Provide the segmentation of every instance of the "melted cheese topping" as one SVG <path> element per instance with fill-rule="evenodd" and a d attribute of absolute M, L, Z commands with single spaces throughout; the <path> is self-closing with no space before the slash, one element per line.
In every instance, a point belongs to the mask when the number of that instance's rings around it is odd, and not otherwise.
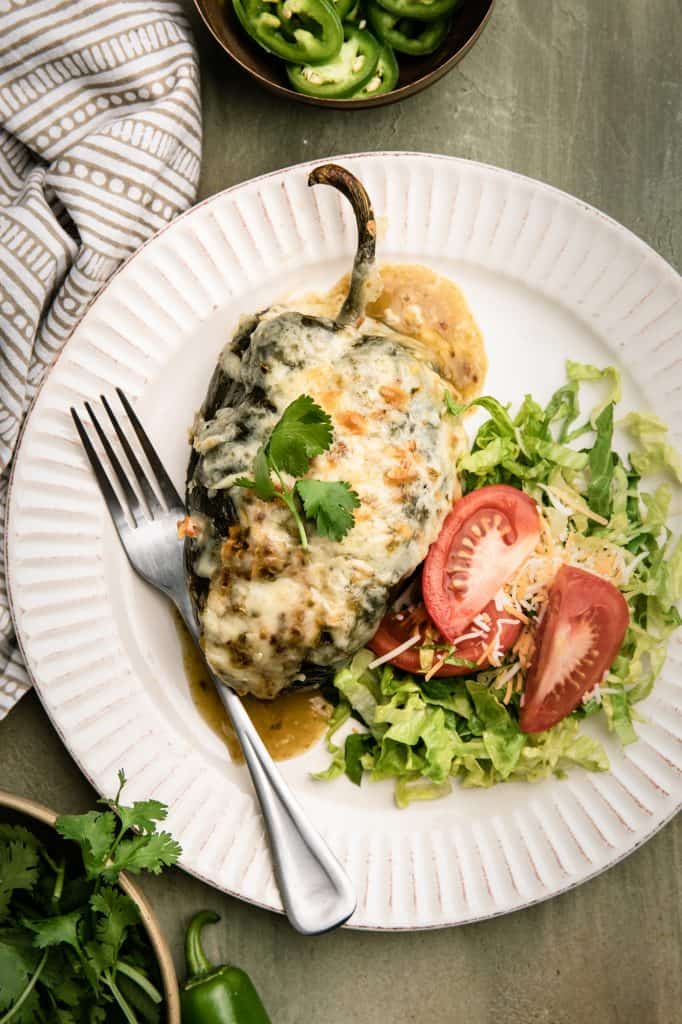
<path fill-rule="evenodd" d="M 330 331 L 297 313 L 274 308 L 262 316 L 240 361 L 229 347 L 221 358 L 224 373 L 267 396 L 266 403 L 223 406 L 212 420 L 196 422 L 193 443 L 201 458 L 202 482 L 209 492 L 228 491 L 239 519 L 226 538 L 216 539 L 209 523 L 193 517 L 204 536 L 194 571 L 210 578 L 207 598 L 200 615 L 205 652 L 212 667 L 240 689 L 269 699 L 299 676 L 303 660 L 325 666 L 358 649 L 372 636 L 385 610 L 390 590 L 423 560 L 458 492 L 454 464 L 464 445 L 464 436 L 455 419 L 444 412 L 444 380 L 383 326 L 366 319 L 359 330 Z M 312 461 L 308 474 L 311 478 L 348 481 L 361 498 L 354 526 L 340 543 L 320 536 L 311 528 L 309 550 L 300 547 L 291 515 L 280 502 L 262 502 L 250 492 L 234 486 L 235 478 L 251 471 L 257 449 L 289 403 L 306 392 L 332 416 L 334 447 Z"/>

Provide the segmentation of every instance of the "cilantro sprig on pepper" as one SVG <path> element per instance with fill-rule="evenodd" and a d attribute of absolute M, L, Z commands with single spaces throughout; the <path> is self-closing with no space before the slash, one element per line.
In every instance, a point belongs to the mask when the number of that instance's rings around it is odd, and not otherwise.
<path fill-rule="evenodd" d="M 79 856 L 74 856 L 75 849 L 64 843 L 46 843 L 24 826 L 0 823 L 0 1022 L 16 1024 L 55 1022 L 65 1024 L 125 1021 L 129 1024 L 153 1024 L 161 1019 L 158 967 L 142 926 L 137 904 L 116 885 L 121 871 L 159 873 L 178 859 L 182 849 L 169 833 L 157 832 L 156 823 L 165 820 L 167 808 L 156 800 L 140 801 L 126 807 L 119 802 L 126 777 L 119 772 L 119 790 L 113 801 L 99 801 L 108 809 L 57 818 L 56 832 L 77 844 Z"/>
<path fill-rule="evenodd" d="M 313 521 L 319 534 L 337 541 L 341 541 L 354 524 L 353 511 L 360 503 L 357 493 L 345 481 L 324 481 L 313 479 L 301 479 L 309 469 L 312 459 L 331 448 L 333 437 L 332 423 L 328 414 L 308 395 L 301 395 L 288 406 L 255 457 L 252 478 L 240 477 L 235 482 L 237 486 L 250 489 L 263 501 L 280 500 L 287 506 L 296 523 L 302 547 L 307 549 L 309 544 L 304 520 Z M 284 475 L 296 478 L 292 487 L 288 485 Z M 273 473 L 279 486 L 272 481 Z"/>

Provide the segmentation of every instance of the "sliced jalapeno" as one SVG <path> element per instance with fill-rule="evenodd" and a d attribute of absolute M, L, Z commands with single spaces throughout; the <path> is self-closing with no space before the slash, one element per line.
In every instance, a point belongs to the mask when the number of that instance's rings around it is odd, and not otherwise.
<path fill-rule="evenodd" d="M 379 44 L 369 32 L 346 26 L 344 30 L 345 37 L 337 56 L 325 64 L 311 66 L 307 64 L 288 64 L 287 73 L 292 86 L 298 91 L 311 96 L 329 98 L 345 98 L 364 85 L 373 75 L 378 62 L 379 52 Z"/>
<path fill-rule="evenodd" d="M 414 19 L 424 21 L 432 21 L 452 13 L 461 0 L 378 0 L 380 6 L 397 17 Z"/>
<path fill-rule="evenodd" d="M 342 23 L 347 18 L 356 4 L 356 0 L 333 0 L 334 7 Z"/>
<path fill-rule="evenodd" d="M 398 52 L 417 56 L 428 54 L 436 50 L 446 37 L 450 26 L 450 19 L 446 17 L 433 21 L 426 22 L 397 16 L 385 10 L 372 0 L 368 0 L 367 13 L 370 24 L 379 39 L 389 45 Z"/>
<path fill-rule="evenodd" d="M 394 89 L 397 84 L 399 75 L 399 67 L 394 52 L 386 43 L 380 45 L 378 61 L 373 74 L 367 82 L 352 94 L 352 99 L 366 99 L 389 92 Z"/>
<path fill-rule="evenodd" d="M 364 15 L 361 2 L 357 0 L 349 11 L 344 17 L 344 22 L 357 24 L 364 19 Z"/>
<path fill-rule="evenodd" d="M 267 51 L 290 61 L 314 64 L 329 61 L 338 53 L 343 41 L 343 31 L 340 19 L 331 0 L 232 0 L 237 17 L 247 33 Z"/>

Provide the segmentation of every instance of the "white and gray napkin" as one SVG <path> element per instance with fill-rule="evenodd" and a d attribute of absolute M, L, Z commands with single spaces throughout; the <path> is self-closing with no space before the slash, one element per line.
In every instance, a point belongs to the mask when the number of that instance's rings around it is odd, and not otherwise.
<path fill-rule="evenodd" d="M 85 310 L 118 266 L 156 231 L 195 200 L 201 157 L 201 121 L 198 68 L 190 30 L 177 3 L 167 0 L 0 0 L 0 720 L 31 685 L 15 643 L 10 617 L 3 557 L 5 508 L 10 464 L 24 415 L 40 383 Z"/>

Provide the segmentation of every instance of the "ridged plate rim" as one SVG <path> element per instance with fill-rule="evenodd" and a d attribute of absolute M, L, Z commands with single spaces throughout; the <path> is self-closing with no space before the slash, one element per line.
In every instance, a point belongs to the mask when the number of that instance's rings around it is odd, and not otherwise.
<path fill-rule="evenodd" d="M 444 909 L 442 893 L 439 893 L 441 912 L 418 910 L 417 871 L 416 860 L 424 855 L 423 849 L 418 851 L 408 842 L 391 846 L 388 861 L 390 877 L 387 884 L 389 895 L 374 901 L 379 888 L 376 882 L 373 890 L 370 869 L 376 866 L 378 849 L 380 860 L 384 842 L 378 840 L 367 854 L 365 879 L 359 879 L 360 903 L 358 911 L 350 923 L 351 927 L 394 930 L 441 927 L 481 920 L 527 906 L 566 891 L 597 875 L 632 852 L 674 816 L 682 803 L 682 740 L 676 733 L 669 733 L 674 741 L 675 758 L 669 761 L 670 749 L 665 747 L 665 770 L 655 766 L 653 791 L 664 778 L 670 790 L 659 789 L 665 796 L 654 797 L 647 783 L 638 783 L 640 790 L 633 784 L 631 804 L 610 804 L 620 808 L 617 818 L 625 805 L 632 817 L 619 818 L 627 827 L 619 845 L 608 840 L 609 828 L 614 829 L 613 820 L 607 825 L 597 815 L 596 833 L 579 818 L 571 818 L 576 812 L 576 806 L 572 807 L 568 822 L 557 808 L 557 813 L 563 822 L 563 829 L 561 853 L 565 855 L 573 842 L 568 871 L 554 845 L 555 833 L 548 839 L 549 847 L 542 846 L 547 836 L 544 826 L 532 842 L 539 843 L 537 855 L 552 881 L 543 883 L 532 849 L 524 838 L 532 871 L 510 864 L 510 850 L 513 859 L 520 850 L 505 831 L 513 824 L 514 814 L 503 820 L 494 820 L 485 830 L 476 819 L 460 849 L 459 841 L 445 847 L 453 856 L 457 868 L 449 873 L 438 866 L 434 869 L 439 887 L 444 878 L 451 883 L 455 874 L 464 899 L 464 906 L 451 893 L 450 910 Z M 529 194 L 528 210 L 519 230 L 519 237 L 530 230 L 532 204 L 546 202 L 552 213 L 540 235 L 538 244 L 540 253 L 552 234 L 555 218 L 568 213 L 571 227 L 566 226 L 564 244 L 556 254 L 548 279 L 552 277 L 566 252 L 570 252 L 571 239 L 577 225 L 584 225 L 599 238 L 617 242 L 613 255 L 609 249 L 610 260 L 602 273 L 602 280 L 607 282 L 612 259 L 616 264 L 619 254 L 637 255 L 634 265 L 628 264 L 623 280 L 616 287 L 611 299 L 612 306 L 617 297 L 626 298 L 639 277 L 651 274 L 655 283 L 624 319 L 632 319 L 641 305 L 651 304 L 653 295 L 662 289 L 670 291 L 674 298 L 671 306 L 655 317 L 647 329 L 647 338 L 656 323 L 666 325 L 670 311 L 678 309 L 682 294 L 679 276 L 664 260 L 626 228 L 588 204 L 550 186 L 518 174 L 475 162 L 455 158 L 415 153 L 367 153 L 336 157 L 338 161 L 347 164 L 362 176 L 382 173 L 388 186 L 390 169 L 399 174 L 407 173 L 408 189 L 426 173 L 431 175 L 432 187 L 440 173 L 443 182 L 453 179 L 456 194 L 452 204 L 450 228 L 453 222 L 459 190 L 476 183 L 480 189 L 477 209 L 471 223 L 471 236 L 468 241 L 468 258 L 475 263 L 485 261 L 485 246 L 477 253 L 476 242 L 483 229 L 478 221 L 482 197 L 486 188 L 505 194 L 504 201 L 493 222 L 490 243 L 503 237 L 508 202 L 514 202 L 514 195 Z M 23 606 L 28 588 L 19 563 L 22 539 L 22 525 L 29 514 L 21 505 L 21 488 L 18 484 L 25 469 L 30 468 L 32 455 L 27 440 L 38 433 L 50 394 L 58 388 L 59 382 L 69 370 L 64 368 L 81 342 L 87 345 L 87 330 L 116 298 L 118 291 L 146 265 L 152 266 L 154 253 L 163 254 L 164 241 L 175 238 L 182 242 L 183 225 L 195 228 L 195 233 L 199 231 L 203 211 L 233 208 L 253 194 L 257 195 L 267 213 L 264 195 L 272 194 L 271 186 L 279 185 L 290 204 L 287 187 L 299 187 L 306 177 L 306 171 L 320 161 L 308 161 L 302 164 L 263 175 L 208 198 L 164 229 L 134 254 L 108 284 L 71 336 L 39 393 L 24 427 L 20 448 L 14 466 L 11 480 L 6 537 L 6 551 L 12 608 L 21 648 L 41 701 L 66 746 L 92 784 L 102 792 L 111 790 L 112 766 L 97 766 L 95 755 L 84 755 L 62 706 L 55 699 L 44 670 L 37 665 L 40 637 L 31 634 L 30 624 L 31 608 Z M 199 858 L 190 849 L 181 862 L 183 867 L 203 880 L 254 904 L 274 910 L 280 910 L 267 862 L 262 868 L 265 872 L 260 891 L 249 891 L 248 886 L 227 884 L 213 873 L 202 868 Z M 336 197 L 328 197 L 315 207 L 322 237 L 314 241 L 326 252 L 324 217 L 333 214 Z M 430 844 L 428 851 L 434 864 L 442 856 L 445 833 L 426 829 L 424 833 Z M 401 892 L 404 885 L 412 889 L 413 908 L 404 907 L 396 914 L 391 905 L 395 882 Z M 580 839 L 599 847 L 594 834 L 600 834 L 600 823 L 602 829 L 606 828 L 606 852 L 602 849 L 595 861 L 582 850 Z M 594 325 L 609 310 L 597 302 L 596 310 L 581 309 L 579 316 Z M 143 795 L 146 780 L 133 767 L 129 772 L 131 780 L 131 793 Z M 682 692 L 679 681 L 668 677 L 674 672 L 672 657 L 667 666 L 665 683 L 678 697 Z M 258 260 L 263 257 L 263 237 L 248 232 L 253 248 L 251 256 Z M 682 359 L 677 359 L 670 368 L 676 382 L 674 390 L 666 393 L 666 398 L 682 389 L 680 366 Z M 253 856 L 248 860 L 249 865 L 264 851 L 262 834 L 256 833 L 253 842 Z M 394 855 L 403 856 L 409 851 L 408 861 L 393 879 Z M 577 806 L 582 807 L 581 800 L 571 788 L 577 786 L 573 775 L 569 783 L 555 784 L 567 787 L 563 792 L 572 792 Z M 666 349 L 675 342 L 680 333 L 677 329 L 671 336 L 655 344 Z M 192 830 L 193 819 L 178 828 L 180 842 Z M 351 243 L 350 232 L 346 231 L 335 240 L 346 250 Z M 646 804 L 642 798 L 642 785 L 655 806 L 646 809 L 646 817 L 642 818 Z M 535 288 L 530 269 L 537 254 L 533 250 L 527 270 L 529 277 L 525 284 Z M 576 848 L 591 866 L 576 867 Z M 674 705 L 676 716 L 672 724 L 682 727 L 682 709 Z M 169 801 L 171 825 L 176 817 L 178 809 L 171 797 Z M 599 786 L 585 777 L 602 802 L 606 799 Z M 561 869 L 558 876 L 547 867 L 553 856 Z M 513 892 L 503 880 L 505 870 L 513 884 Z M 473 909 L 466 889 L 477 894 Z M 268 213 L 268 219 L 277 243 L 283 240 L 277 236 Z M 533 789 L 529 787 L 529 805 L 534 802 Z M 85 388 L 81 397 L 90 397 L 91 391 Z M 677 410 L 676 399 L 666 405 Z M 524 892 L 520 891 L 517 883 L 522 877 Z M 334 845 L 341 840 L 335 834 L 331 839 Z M 576 268 L 576 277 L 580 275 L 582 268 L 580 263 Z M 592 283 L 591 290 L 598 293 L 600 287 Z M 440 817 L 439 812 L 443 808 L 436 808 L 433 817 Z M 431 223 L 431 210 L 429 206 L 429 218 L 425 232 Z M 163 798 L 163 786 L 155 787 Z M 379 215 L 386 212 L 377 203 Z M 209 832 L 207 843 L 213 839 L 213 832 Z M 535 873 L 537 886 L 529 876 Z M 636 772 L 642 773 L 642 766 L 636 766 Z M 249 822 L 254 823 L 252 807 Z M 458 254 L 458 258 L 467 261 L 465 255 Z M 578 839 L 573 833 L 572 824 L 578 833 Z M 491 245 L 490 253 L 495 254 L 496 248 Z M 648 749 L 656 751 L 647 741 Z M 668 414 L 671 424 L 676 421 Z M 614 800 L 613 793 L 606 802 Z M 399 220 L 392 212 L 391 219 Z M 586 257 L 592 252 L 588 246 Z M 179 327 L 179 337 L 184 333 Z M 435 899 L 432 891 L 429 899 Z"/>

